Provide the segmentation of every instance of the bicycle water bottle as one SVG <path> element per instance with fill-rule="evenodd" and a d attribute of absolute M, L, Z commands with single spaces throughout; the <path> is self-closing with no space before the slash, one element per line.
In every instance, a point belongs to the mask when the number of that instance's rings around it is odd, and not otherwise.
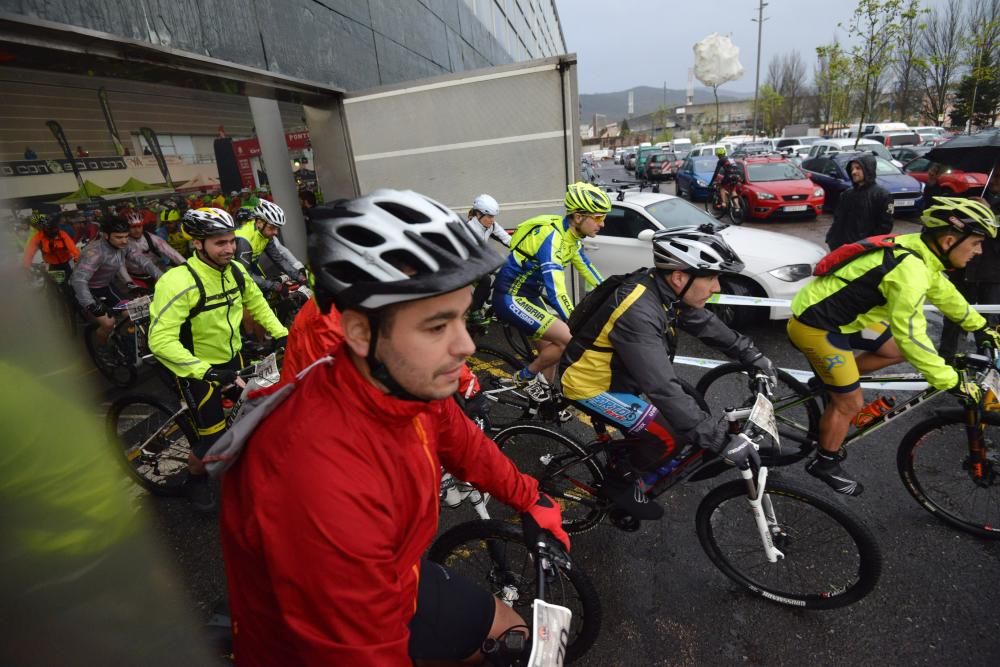
<path fill-rule="evenodd" d="M 857 428 L 863 428 L 882 415 L 892 410 L 895 404 L 895 396 L 879 396 L 875 400 L 863 407 L 861 411 L 852 419 L 851 424 Z"/>

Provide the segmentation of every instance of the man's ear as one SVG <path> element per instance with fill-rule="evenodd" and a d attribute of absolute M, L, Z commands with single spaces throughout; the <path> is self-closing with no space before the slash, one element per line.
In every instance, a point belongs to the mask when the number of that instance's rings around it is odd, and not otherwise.
<path fill-rule="evenodd" d="M 362 358 L 367 357 L 371 336 L 368 316 L 356 310 L 346 310 L 341 313 L 341 323 L 344 334 L 345 341 L 353 353 Z"/>

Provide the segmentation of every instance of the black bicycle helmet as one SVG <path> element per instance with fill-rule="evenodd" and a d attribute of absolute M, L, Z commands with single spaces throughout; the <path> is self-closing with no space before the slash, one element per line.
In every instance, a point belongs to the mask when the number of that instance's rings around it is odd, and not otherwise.
<path fill-rule="evenodd" d="M 652 240 L 654 265 L 657 269 L 669 271 L 682 271 L 697 275 L 708 275 L 722 273 L 740 273 L 744 268 L 744 264 L 732 248 L 710 228 L 688 226 L 667 230 L 661 230 L 655 233 Z"/>
<path fill-rule="evenodd" d="M 203 239 L 213 236 L 226 233 L 232 233 L 236 231 L 235 223 L 229 213 L 221 209 L 205 207 L 206 208 L 191 209 L 185 213 L 182 220 L 183 229 L 192 239 Z"/>
<path fill-rule="evenodd" d="M 125 232 L 129 232 L 129 223 L 122 217 L 114 215 L 108 215 L 103 218 L 101 222 L 101 231 L 108 234 Z"/>
<path fill-rule="evenodd" d="M 456 214 L 438 202 L 412 191 L 379 189 L 364 197 L 311 209 L 308 255 L 320 304 L 326 311 L 332 299 L 340 310 L 353 309 L 371 312 L 392 304 L 422 299 L 451 292 L 468 285 L 489 274 L 503 263 L 501 256 L 474 236 Z"/>
<path fill-rule="evenodd" d="M 235 221 L 237 225 L 242 225 L 255 218 L 254 209 L 245 207 L 241 207 L 237 212 L 235 216 Z"/>

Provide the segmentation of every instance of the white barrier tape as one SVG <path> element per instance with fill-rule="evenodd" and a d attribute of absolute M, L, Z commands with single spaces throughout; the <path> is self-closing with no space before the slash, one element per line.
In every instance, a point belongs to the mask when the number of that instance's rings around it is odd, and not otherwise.
<path fill-rule="evenodd" d="M 868 389 L 907 391 L 924 391 L 929 385 L 925 381 L 921 380 L 922 376 L 918 374 L 900 374 L 893 377 L 910 377 L 914 381 L 898 382 L 866 382 L 861 384 L 862 388 Z M 705 368 L 712 368 L 730 362 L 711 359 L 694 358 L 683 356 L 675 356 L 674 363 Z M 815 374 L 811 371 L 807 371 L 795 369 L 781 368 L 786 372 L 804 384 Z"/>
<path fill-rule="evenodd" d="M 728 305 L 782 307 L 787 308 L 791 306 L 791 301 L 786 299 L 720 294 L 714 294 L 707 302 Z M 973 304 L 973 308 L 980 313 L 1000 313 L 1000 305 L 988 304 Z M 937 310 L 936 306 L 930 305 L 926 305 L 924 310 Z"/>

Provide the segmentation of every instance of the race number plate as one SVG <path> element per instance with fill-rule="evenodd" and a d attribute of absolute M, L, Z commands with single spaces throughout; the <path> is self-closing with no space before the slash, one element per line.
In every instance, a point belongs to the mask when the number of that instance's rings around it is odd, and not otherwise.
<path fill-rule="evenodd" d="M 148 318 L 150 305 L 152 297 L 148 295 L 128 301 L 126 306 L 129 317 L 134 323 Z"/>
<path fill-rule="evenodd" d="M 784 209 L 787 212 L 802 212 L 808 209 L 808 205 L 793 205 L 791 206 L 785 206 Z"/>
<path fill-rule="evenodd" d="M 758 394 L 756 401 L 751 411 L 748 421 L 767 433 L 773 438 L 775 445 L 780 445 L 779 437 L 774 414 L 773 405 L 763 394 Z"/>
<path fill-rule="evenodd" d="M 985 403 L 988 410 L 997 410 L 1000 406 L 1000 373 L 995 369 L 990 369 L 986 374 L 983 380 L 982 385 L 987 398 Z"/>
<path fill-rule="evenodd" d="M 261 385 L 265 386 L 276 383 L 280 378 L 280 373 L 277 368 L 275 353 L 271 353 L 256 365 L 254 369 L 254 375 L 258 377 Z"/>
<path fill-rule="evenodd" d="M 530 667 L 562 667 L 565 659 L 572 613 L 568 608 L 548 603 L 542 600 L 536 599 L 533 603 L 533 635 L 532 648 L 528 663 Z"/>

